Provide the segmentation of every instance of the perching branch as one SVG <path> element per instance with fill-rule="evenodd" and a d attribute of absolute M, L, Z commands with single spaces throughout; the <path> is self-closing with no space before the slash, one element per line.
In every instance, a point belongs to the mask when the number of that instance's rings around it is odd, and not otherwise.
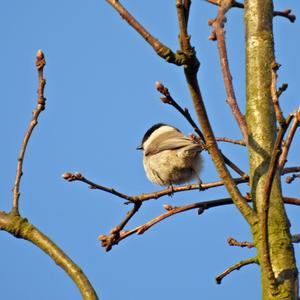
<path fill-rule="evenodd" d="M 104 191 L 112 194 L 120 198 L 129 201 L 124 203 L 126 204 L 140 202 L 142 202 L 153 199 L 157 199 L 163 196 L 170 195 L 174 194 L 174 193 L 192 190 L 198 190 L 203 191 L 212 188 L 222 186 L 225 184 L 221 181 L 218 181 L 206 183 L 196 184 L 190 184 L 182 186 L 176 186 L 164 189 L 163 190 L 150 193 L 145 193 L 138 195 L 130 196 L 123 193 L 119 192 L 113 188 L 106 187 L 95 183 L 87 179 L 79 173 L 73 173 L 66 172 L 61 176 L 66 180 L 70 182 L 75 181 L 80 181 L 88 184 L 91 189 L 96 189 Z M 246 178 L 233 178 L 236 184 L 246 183 L 248 179 Z"/>
<path fill-rule="evenodd" d="M 248 141 L 248 132 L 245 117 L 241 112 L 236 99 L 232 78 L 229 66 L 226 46 L 224 25 L 226 21 L 225 13 L 232 7 L 234 1 L 220 1 L 220 5 L 218 7 L 218 11 L 216 19 L 212 20 L 209 20 L 209 25 L 213 26 L 213 31 L 210 37 L 211 40 L 217 40 L 217 45 L 218 49 L 225 88 L 227 96 L 227 102 L 240 129 L 244 140 L 247 145 Z"/>
<path fill-rule="evenodd" d="M 257 257 L 253 257 L 245 260 L 243 260 L 228 268 L 220 274 L 215 278 L 217 284 L 221 284 L 222 281 L 224 277 L 231 273 L 231 272 L 235 270 L 239 270 L 242 267 L 253 263 L 258 264 L 258 259 Z"/>
<path fill-rule="evenodd" d="M 73 174 L 69 172 L 67 172 L 62 175 L 62 178 L 70 182 L 75 181 L 79 181 L 88 184 L 89 188 L 101 190 L 112 194 L 120 198 L 129 201 L 124 203 L 126 204 L 147 201 L 153 199 L 157 199 L 167 195 L 171 195 L 175 193 L 187 191 L 192 190 L 197 190 L 204 191 L 211 188 L 219 187 L 224 185 L 223 181 L 217 181 L 206 183 L 202 183 L 200 187 L 199 184 L 191 184 L 180 186 L 176 186 L 164 189 L 159 191 L 137 195 L 130 196 L 120 192 L 113 188 L 112 188 L 97 184 L 86 178 L 81 174 L 77 172 Z M 281 175 L 300 171 L 300 166 L 298 167 L 293 167 L 285 168 L 281 171 Z M 236 185 L 248 182 L 248 178 L 239 177 L 241 178 L 233 178 Z"/>
<path fill-rule="evenodd" d="M 46 98 L 44 96 L 44 89 L 46 82 L 43 76 L 43 69 L 46 63 L 43 52 L 39 50 L 36 57 L 36 66 L 38 74 L 38 89 L 37 93 L 38 93 L 37 105 L 36 109 L 32 113 L 32 117 L 30 123 L 23 139 L 18 159 L 15 181 L 12 191 L 13 193 L 13 198 L 12 211 L 15 215 L 19 215 L 19 206 L 20 190 L 20 186 L 21 178 L 23 174 L 23 163 L 26 149 L 30 138 L 34 128 L 38 122 L 38 118 L 40 114 L 45 108 L 45 102 Z"/>

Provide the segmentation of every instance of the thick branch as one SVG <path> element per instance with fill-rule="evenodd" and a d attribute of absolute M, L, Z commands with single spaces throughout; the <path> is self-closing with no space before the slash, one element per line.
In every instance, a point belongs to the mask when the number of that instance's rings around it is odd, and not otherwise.
<path fill-rule="evenodd" d="M 271 191 L 273 182 L 276 172 L 278 169 L 278 162 L 281 152 L 281 145 L 286 131 L 292 119 L 292 115 L 289 115 L 284 125 L 283 123 L 277 136 L 272 153 L 270 162 L 266 177 L 265 188 L 263 192 L 262 207 L 261 212 L 259 215 L 260 219 L 260 223 L 262 235 L 262 250 L 261 248 L 263 265 L 266 267 L 269 278 L 271 282 L 275 282 L 275 276 L 272 267 L 270 255 L 269 242 L 268 225 L 269 207 Z"/>
<path fill-rule="evenodd" d="M 43 52 L 40 49 L 37 53 L 36 62 L 36 66 L 38 73 L 38 91 L 37 108 L 33 111 L 31 120 L 28 128 L 23 139 L 18 159 L 16 174 L 15 181 L 12 191 L 13 191 L 13 197 L 12 212 L 17 215 L 19 215 L 19 206 L 20 190 L 20 186 L 21 178 L 23 174 L 23 163 L 26 149 L 30 138 L 34 128 L 37 124 L 39 115 L 45 108 L 45 104 L 44 89 L 46 81 L 43 77 L 43 69 L 46 63 L 45 61 Z"/>
<path fill-rule="evenodd" d="M 180 66 L 185 64 L 188 58 L 181 53 L 175 53 L 169 48 L 154 37 L 130 14 L 118 0 L 106 0 L 120 15 L 124 20 L 144 38 L 148 44 L 150 44 L 157 54 L 168 62 L 175 64 Z"/>
<path fill-rule="evenodd" d="M 82 295 L 83 299 L 90 300 L 97 300 L 98 298 L 91 284 L 88 279 L 83 272 L 61 249 L 45 235 L 35 227 L 29 223 L 27 219 L 13 214 L 7 214 L 0 211 L 0 230 L 4 230 L 18 238 L 21 238 L 29 241 L 38 247 L 42 250 L 53 259 L 55 263 L 61 267 L 72 279 L 79 289 Z"/>

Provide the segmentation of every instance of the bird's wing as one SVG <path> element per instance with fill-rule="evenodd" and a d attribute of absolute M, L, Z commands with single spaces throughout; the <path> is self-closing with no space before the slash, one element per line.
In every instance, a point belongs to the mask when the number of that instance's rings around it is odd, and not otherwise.
<path fill-rule="evenodd" d="M 202 146 L 202 145 L 194 142 L 194 141 L 180 133 L 176 132 L 166 132 L 168 133 L 162 135 L 158 137 L 149 145 L 147 150 L 144 155 L 151 155 L 156 154 L 162 151 L 169 150 L 177 150 L 181 149 L 182 150 L 201 151 L 203 147 Z"/>

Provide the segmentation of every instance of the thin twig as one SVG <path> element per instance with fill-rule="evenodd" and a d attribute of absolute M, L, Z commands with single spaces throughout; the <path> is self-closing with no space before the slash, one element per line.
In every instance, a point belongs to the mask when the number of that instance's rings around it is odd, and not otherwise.
<path fill-rule="evenodd" d="M 296 19 L 296 16 L 292 14 L 290 9 L 287 9 L 283 11 L 273 11 L 273 16 L 280 16 L 286 18 L 291 22 L 294 23 Z M 244 4 L 233 0 L 232 3 L 233 1 L 232 7 L 240 8 L 242 9 L 244 8 Z M 219 6 L 222 1 L 218 0 L 204 0 L 212 4 Z"/>
<path fill-rule="evenodd" d="M 291 9 L 287 9 L 283 11 L 275 11 L 273 12 L 273 16 L 279 16 L 289 19 L 290 22 L 294 23 L 296 19 L 296 16 L 292 14 L 291 13 Z"/>
<path fill-rule="evenodd" d="M 231 246 L 236 246 L 244 248 L 243 247 L 251 248 L 255 247 L 254 243 L 245 241 L 243 242 L 239 242 L 235 239 L 233 237 L 229 237 L 227 240 L 228 244 Z"/>
<path fill-rule="evenodd" d="M 294 234 L 296 235 L 292 235 L 292 242 L 295 243 L 300 243 L 300 234 Z"/>
<path fill-rule="evenodd" d="M 283 138 L 286 131 L 292 119 L 292 115 L 290 113 L 284 125 L 282 123 L 276 139 L 272 153 L 270 162 L 267 173 L 266 180 L 265 188 L 263 192 L 263 197 L 261 213 L 259 215 L 261 229 L 262 235 L 262 249 L 261 247 L 262 255 L 262 263 L 266 269 L 267 274 L 270 281 L 272 285 L 276 282 L 274 273 L 271 262 L 269 246 L 268 223 L 268 219 L 270 196 L 273 182 L 276 172 L 278 169 L 278 162 L 281 152 L 281 147 Z"/>
<path fill-rule="evenodd" d="M 291 176 L 287 176 L 285 180 L 285 182 L 289 184 L 293 182 L 296 178 L 300 178 L 300 174 L 294 174 Z"/>
<path fill-rule="evenodd" d="M 287 90 L 288 86 L 288 84 L 287 83 L 283 83 L 281 86 L 281 87 L 278 88 L 277 93 L 277 97 L 279 98 L 283 92 Z"/>
<path fill-rule="evenodd" d="M 234 144 L 244 146 L 246 146 L 245 142 L 242 140 L 238 140 L 225 137 L 216 137 L 216 141 L 225 142 Z"/>
<path fill-rule="evenodd" d="M 227 102 L 240 129 L 244 140 L 247 145 L 248 141 L 248 132 L 245 117 L 241 112 L 237 102 L 233 85 L 231 72 L 230 71 L 226 46 L 224 24 L 226 20 L 225 14 L 231 7 L 234 1 L 221 1 L 218 10 L 217 16 L 215 20 L 210 20 L 209 25 L 213 26 L 214 29 L 210 39 L 214 40 L 215 38 L 217 41 L 217 45 L 218 49 L 225 88 L 227 96 Z"/>
<path fill-rule="evenodd" d="M 258 259 L 257 257 L 253 257 L 245 260 L 243 260 L 239 262 L 228 268 L 220 274 L 215 278 L 217 284 L 221 284 L 222 281 L 224 277 L 231 273 L 231 272 L 235 270 L 239 270 L 242 267 L 253 263 L 258 264 Z"/>
<path fill-rule="evenodd" d="M 287 135 L 287 137 L 283 144 L 282 151 L 279 161 L 279 167 L 281 170 L 284 166 L 287 160 L 287 156 L 293 139 L 296 131 L 300 123 L 300 106 L 297 111 L 294 115 L 294 119 L 290 129 Z"/>
<path fill-rule="evenodd" d="M 44 96 L 44 89 L 46 81 L 43 77 L 43 69 L 46 63 L 43 52 L 39 50 L 36 57 L 36 66 L 38 74 L 38 89 L 37 93 L 38 93 L 37 105 L 36 109 L 32 113 L 32 117 L 30 123 L 23 139 L 20 151 L 18 158 L 15 181 L 13 188 L 12 187 L 13 196 L 12 213 L 19 215 L 19 206 L 20 190 L 20 186 L 21 178 L 23 174 L 23 163 L 26 149 L 30 138 L 34 128 L 38 122 L 38 118 L 40 114 L 45 108 L 45 102 L 46 98 Z"/>
<path fill-rule="evenodd" d="M 280 64 L 279 64 L 274 61 L 273 61 L 271 66 L 272 74 L 271 79 L 271 91 L 272 99 L 274 107 L 276 118 L 278 122 L 280 125 L 285 123 L 285 119 L 282 112 L 278 99 L 277 84 L 277 72 L 280 67 Z"/>

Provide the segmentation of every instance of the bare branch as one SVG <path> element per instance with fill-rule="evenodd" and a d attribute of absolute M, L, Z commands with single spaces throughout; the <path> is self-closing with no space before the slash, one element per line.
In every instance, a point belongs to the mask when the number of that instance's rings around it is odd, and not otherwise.
<path fill-rule="evenodd" d="M 119 1 L 115 0 L 106 0 L 120 15 L 124 20 L 144 38 L 148 44 L 150 44 L 157 54 L 168 62 L 175 64 L 180 66 L 185 64 L 188 58 L 182 53 L 175 53 L 169 48 L 153 36 L 129 13 Z"/>
<path fill-rule="evenodd" d="M 284 175 L 289 173 L 298 172 L 300 171 L 300 166 L 295 166 L 293 167 L 289 167 L 285 168 L 282 170 L 281 171 L 281 175 Z"/>
<path fill-rule="evenodd" d="M 295 234 L 297 235 L 293 235 L 292 238 L 292 242 L 295 243 L 300 243 L 300 234 Z"/>
<path fill-rule="evenodd" d="M 190 42 L 190 38 L 187 32 L 187 26 L 188 22 L 187 15 L 189 14 L 190 4 L 192 3 L 189 3 L 189 5 L 185 6 L 182 0 L 176 0 L 176 6 L 179 23 L 180 31 L 179 37 L 181 45 L 181 47 L 183 50 L 184 51 L 188 51 L 191 47 Z"/>
<path fill-rule="evenodd" d="M 294 119 L 290 129 L 288 133 L 287 137 L 283 144 L 282 151 L 279 161 L 279 167 L 281 170 L 284 166 L 287 160 L 287 156 L 293 139 L 296 131 L 300 123 L 300 106 L 297 111 L 294 115 Z"/>
<path fill-rule="evenodd" d="M 175 193 L 187 191 L 192 190 L 201 190 L 203 191 L 212 188 L 219 187 L 224 185 L 223 181 L 217 181 L 206 183 L 202 183 L 200 187 L 199 184 L 190 184 L 182 186 L 176 186 L 172 188 L 169 188 L 149 193 L 145 193 L 138 195 L 131 196 L 125 194 L 118 191 L 113 188 L 103 186 L 95 183 L 87 179 L 82 175 L 78 172 L 74 174 L 67 172 L 61 176 L 66 180 L 70 182 L 75 181 L 79 181 L 88 184 L 91 189 L 96 189 L 104 191 L 112 194 L 120 198 L 129 201 L 124 203 L 126 204 L 147 201 L 153 199 L 157 199 L 167 195 L 171 195 Z M 295 172 L 300 171 L 300 167 L 290 167 L 282 170 L 281 175 L 285 175 L 286 174 Z M 249 178 L 245 178 L 239 177 L 241 178 L 232 178 L 236 185 L 243 183 L 247 183 Z"/>
<path fill-rule="evenodd" d="M 95 183 L 85 178 L 81 173 L 77 172 L 73 174 L 69 172 L 67 172 L 62 175 L 62 178 L 70 182 L 75 181 L 80 181 L 85 183 L 88 184 L 91 189 L 98 189 L 112 194 L 117 196 L 130 202 L 135 202 L 134 197 L 126 195 L 115 190 L 116 189 L 106 187 Z"/>
<path fill-rule="evenodd" d="M 254 243 L 245 241 L 243 242 L 239 242 L 235 239 L 233 237 L 229 237 L 227 240 L 228 244 L 231 246 L 236 246 L 244 248 L 243 247 L 251 248 L 255 247 Z"/>
<path fill-rule="evenodd" d="M 291 22 L 294 23 L 296 19 L 296 16 L 292 14 L 291 13 L 291 9 L 287 9 L 283 11 L 275 11 L 273 12 L 273 16 L 280 16 L 286 18 Z"/>
<path fill-rule="evenodd" d="M 152 199 L 157 199 L 163 196 L 170 195 L 174 193 L 186 191 L 191 190 L 201 190 L 203 191 L 212 188 L 222 186 L 225 184 L 221 181 L 217 181 L 208 183 L 201 183 L 201 185 L 197 184 L 187 184 L 189 185 L 171 187 L 163 190 L 150 193 L 144 193 L 140 195 L 130 196 L 119 192 L 112 188 L 106 187 L 95 183 L 87 179 L 79 173 L 71 173 L 67 172 L 62 175 L 62 177 L 69 182 L 74 181 L 80 181 L 88 184 L 91 189 L 98 189 L 115 195 L 123 199 L 127 200 L 126 204 L 130 203 L 143 202 Z M 246 178 L 233 178 L 236 184 L 246 183 L 248 179 Z"/>
<path fill-rule="evenodd" d="M 271 91 L 272 99 L 277 120 L 280 125 L 285 123 L 285 119 L 282 112 L 278 99 L 277 84 L 277 72 L 280 67 L 280 64 L 279 64 L 274 61 L 273 61 L 271 66 L 272 74 L 271 79 L 272 77 L 271 84 Z"/>
<path fill-rule="evenodd" d="M 149 229 L 154 225 L 162 221 L 167 218 L 179 213 L 190 210 L 194 209 L 198 209 L 198 213 L 203 213 L 207 209 L 223 205 L 228 205 L 233 203 L 230 198 L 225 198 L 211 201 L 199 202 L 181 206 L 179 207 L 174 207 L 170 205 L 164 205 L 164 207 L 167 211 L 144 224 L 137 227 L 133 229 L 119 232 L 119 235 L 115 237 L 113 243 L 111 243 L 111 236 L 101 235 L 100 234 L 99 239 L 102 243 L 102 246 L 107 247 L 108 244 L 112 246 L 119 243 L 122 240 L 130 236 L 135 233 L 142 234 Z"/>
<path fill-rule="evenodd" d="M 176 214 L 180 213 L 194 209 L 198 209 L 198 214 L 202 214 L 206 210 L 210 208 L 233 204 L 232 198 L 225 198 L 221 199 L 199 202 L 189 204 L 178 207 L 167 204 L 162 205 L 167 211 L 142 225 L 130 230 L 126 230 L 122 231 L 117 228 L 118 235 L 113 235 L 115 228 L 111 231 L 109 236 L 105 235 L 100 235 L 98 239 L 101 241 L 102 246 L 106 248 L 107 251 L 111 250 L 111 246 L 118 244 L 122 240 L 136 233 L 138 234 L 142 234 L 156 224 Z M 288 197 L 283 197 L 284 203 L 300 206 L 300 199 Z M 245 197 L 245 201 L 250 202 L 252 201 L 249 197 Z M 243 242 L 248 244 L 249 249 L 251 243 Z M 132 211 L 128 212 L 132 214 Z"/>
<path fill-rule="evenodd" d="M 270 162 L 266 178 L 267 178 L 264 191 L 262 205 L 262 209 L 259 215 L 260 224 L 262 233 L 262 250 L 261 248 L 262 253 L 261 258 L 262 256 L 262 264 L 265 266 L 270 282 L 275 283 L 275 276 L 272 268 L 269 247 L 268 221 L 269 206 L 270 198 L 271 191 L 273 182 L 276 172 L 278 169 L 278 163 L 279 157 L 281 153 L 281 146 L 284 135 L 291 121 L 293 116 L 290 114 L 287 119 L 285 123 L 282 123 L 276 139 L 272 153 Z"/>
<path fill-rule="evenodd" d="M 39 50 L 36 57 L 36 66 L 38 74 L 38 89 L 37 93 L 38 93 L 37 105 L 36 109 L 32 113 L 32 117 L 30 123 L 23 139 L 18 159 L 15 181 L 12 191 L 13 193 L 13 198 L 12 211 L 15 215 L 19 215 L 19 206 L 20 190 L 20 186 L 21 178 L 23 174 L 23 163 L 26 150 L 28 143 L 34 128 L 38 122 L 38 118 L 40 114 L 45 108 L 45 102 L 46 98 L 44 96 L 44 89 L 46 81 L 43 77 L 43 69 L 46 63 L 43 52 Z"/>
<path fill-rule="evenodd" d="M 129 221 L 138 211 L 142 204 L 142 202 L 136 202 L 135 201 L 134 206 L 126 215 L 124 219 L 125 220 L 122 220 L 120 224 L 113 228 L 110 232 L 110 236 L 103 236 L 105 235 L 99 236 L 99 240 L 101 240 L 102 244 L 102 246 L 106 248 L 106 251 L 110 251 L 111 250 L 113 245 L 118 244 L 120 236 L 120 233 Z"/>
<path fill-rule="evenodd" d="M 231 8 L 234 3 L 235 2 L 231 0 L 227 1 L 220 1 L 220 4 L 218 8 L 218 12 L 217 16 L 215 20 L 210 20 L 209 25 L 213 26 L 214 29 L 210 38 L 212 40 L 217 40 L 217 45 L 219 53 L 220 61 L 227 98 L 227 102 L 229 105 L 243 136 L 243 138 L 246 144 L 248 143 L 248 133 L 246 121 L 244 116 L 241 112 L 237 102 L 233 85 L 231 72 L 229 66 L 226 46 L 224 24 L 226 21 L 225 13 Z"/>
<path fill-rule="evenodd" d="M 155 85 L 156 89 L 162 94 L 165 96 L 160 98 L 163 103 L 168 104 L 174 107 L 189 123 L 193 128 L 195 132 L 196 132 L 203 142 L 204 143 L 205 143 L 205 139 L 200 129 L 192 118 L 187 108 L 182 108 L 174 99 L 171 95 L 168 88 L 163 85 L 162 83 L 156 81 Z"/>
<path fill-rule="evenodd" d="M 216 141 L 225 142 L 234 144 L 244 146 L 246 146 L 245 142 L 241 140 L 238 140 L 225 137 L 216 137 Z"/>
<path fill-rule="evenodd" d="M 287 83 L 283 83 L 281 86 L 281 87 L 278 88 L 277 93 L 277 97 L 279 98 L 283 92 L 287 90 L 288 86 L 288 84 Z"/>
<path fill-rule="evenodd" d="M 243 260 L 228 268 L 220 274 L 215 278 L 217 284 L 221 284 L 222 281 L 224 277 L 231 273 L 231 272 L 235 270 L 239 270 L 242 267 L 253 263 L 258 264 L 258 259 L 257 257 L 253 257 L 245 260 Z"/>
<path fill-rule="evenodd" d="M 285 182 L 289 184 L 293 182 L 296 178 L 300 178 L 300 173 L 298 174 L 294 174 L 291 176 L 287 176 L 285 180 Z"/>

